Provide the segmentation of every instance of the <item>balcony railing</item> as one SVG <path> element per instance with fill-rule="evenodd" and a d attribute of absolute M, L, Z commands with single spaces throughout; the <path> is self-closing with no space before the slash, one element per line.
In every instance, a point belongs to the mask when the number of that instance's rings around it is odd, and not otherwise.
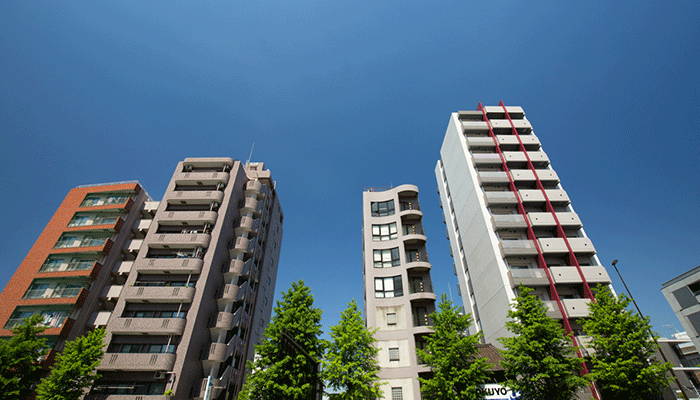
<path fill-rule="evenodd" d="M 433 324 L 431 319 L 427 314 L 425 315 L 418 314 L 414 313 L 413 316 L 413 325 L 414 327 L 427 326 L 432 326 Z"/>
<path fill-rule="evenodd" d="M 62 327 L 69 315 L 69 311 L 60 311 L 49 314 L 42 314 L 43 321 L 39 325 L 44 327 L 51 328 L 55 328 Z M 8 319 L 7 323 L 5 324 L 4 329 L 11 329 L 18 325 L 24 325 L 26 317 L 24 318 L 14 318 Z"/>
<path fill-rule="evenodd" d="M 112 225 L 116 223 L 119 217 L 115 216 L 116 217 L 98 217 L 91 220 L 86 220 L 80 219 L 72 221 L 67 225 L 70 227 L 84 226 L 99 225 Z"/>
<path fill-rule="evenodd" d="M 428 256 L 425 252 L 415 251 L 407 251 L 406 254 L 406 263 L 417 262 L 429 262 L 429 260 Z"/>
<path fill-rule="evenodd" d="M 423 227 L 420 225 L 404 225 L 402 228 L 403 235 L 414 235 L 419 234 L 417 235 L 422 235 L 424 234 Z"/>
<path fill-rule="evenodd" d="M 400 209 L 401 211 L 412 210 L 420 210 L 420 206 L 418 202 L 414 202 L 400 202 Z"/>
<path fill-rule="evenodd" d="M 432 283 L 428 281 L 413 281 L 415 282 L 410 282 L 409 287 L 409 292 L 410 294 L 419 293 L 433 293 Z"/>
<path fill-rule="evenodd" d="M 104 245 L 108 238 L 94 238 L 88 237 L 81 240 L 76 239 L 60 240 L 55 244 L 54 248 L 66 248 L 89 247 L 100 246 Z"/>
<path fill-rule="evenodd" d="M 56 290 L 46 289 L 38 289 L 28 290 L 23 297 L 23 299 L 53 298 L 66 298 L 77 297 L 83 287 L 78 288 L 65 288 Z"/>

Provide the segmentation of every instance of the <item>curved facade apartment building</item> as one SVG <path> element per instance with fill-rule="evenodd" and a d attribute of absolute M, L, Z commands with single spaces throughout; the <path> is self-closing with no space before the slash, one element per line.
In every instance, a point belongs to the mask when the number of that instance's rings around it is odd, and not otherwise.
<path fill-rule="evenodd" d="M 534 293 L 546 303 L 550 316 L 561 321 L 567 332 L 573 332 L 579 345 L 585 345 L 588 340 L 576 320 L 588 315 L 588 304 L 593 297 L 591 289 L 595 284 L 611 284 L 609 276 L 597 257 L 594 246 L 583 230 L 582 224 L 550 163 L 521 107 L 507 107 L 502 104 L 494 107 L 483 107 L 480 103 L 477 111 L 460 111 L 451 115 L 435 172 L 452 256 L 465 309 L 472 313 L 476 323 L 474 328 L 482 331 L 486 342 L 500 346 L 496 338 L 512 335 L 505 327 L 508 311 L 520 284 L 536 289 Z"/>
<path fill-rule="evenodd" d="M 383 384 L 381 388 L 386 399 L 399 400 L 421 399 L 420 388 L 417 378 L 420 374 L 430 372 L 429 368 L 421 364 L 415 350 L 424 346 L 424 335 L 431 332 L 428 315 L 434 311 L 436 297 L 433 292 L 430 272 L 431 268 L 425 246 L 427 240 L 422 227 L 422 214 L 418 200 L 418 188 L 413 185 L 402 185 L 391 189 L 382 188 L 366 189 L 363 193 L 363 263 L 365 318 L 368 328 L 376 331 L 375 336 L 379 350 L 378 359 L 381 370 L 379 377 Z"/>
<path fill-rule="evenodd" d="M 178 164 L 161 202 L 151 201 L 138 184 L 102 185 L 72 190 L 1 295 L 3 335 L 11 335 L 7 329 L 31 313 L 41 313 L 50 328 L 44 333 L 57 340 L 48 362 L 66 339 L 71 339 L 99 326 L 106 326 L 105 355 L 98 370 L 102 377 L 93 386 L 86 399 L 115 400 L 162 400 L 166 391 L 172 390 L 174 399 L 233 399 L 238 392 L 246 376 L 245 363 L 254 357 L 254 348 L 270 319 L 282 236 L 282 211 L 270 173 L 261 162 L 244 164 L 230 158 L 188 158 Z"/>

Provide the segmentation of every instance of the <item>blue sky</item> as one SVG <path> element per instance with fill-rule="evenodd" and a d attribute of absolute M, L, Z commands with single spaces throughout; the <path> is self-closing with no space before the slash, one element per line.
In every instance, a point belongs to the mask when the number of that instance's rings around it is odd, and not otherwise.
<path fill-rule="evenodd" d="M 293 280 L 305 279 L 324 314 L 325 331 L 352 297 L 362 302 L 361 197 L 363 188 L 413 183 L 419 187 L 436 292 L 450 292 L 459 303 L 433 173 L 450 113 L 503 102 L 523 106 L 604 265 L 615 259 L 643 312 L 651 315 L 656 330 L 666 336 L 681 327 L 661 293 L 661 284 L 700 263 L 699 204 L 700 118 L 700 2 L 614 2 L 606 1 L 570 2 L 358 1 L 201 1 L 42 2 L 10 1 L 0 2 L 0 128 L 4 177 L 0 226 L 8 233 L 1 242 L 0 286 L 4 286 L 70 188 L 83 184 L 138 179 L 154 199 L 161 197 L 178 161 L 188 157 L 225 156 L 246 160 L 254 143 L 253 161 L 264 161 L 273 174 L 286 216 L 277 291 L 287 290 Z M 619 293 L 623 288 L 615 276 L 612 282 Z"/>

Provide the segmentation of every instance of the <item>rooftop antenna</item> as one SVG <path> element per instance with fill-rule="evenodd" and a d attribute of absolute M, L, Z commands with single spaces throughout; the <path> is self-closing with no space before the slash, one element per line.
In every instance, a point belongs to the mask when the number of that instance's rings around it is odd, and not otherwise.
<path fill-rule="evenodd" d="M 250 164 L 250 160 L 251 160 L 254 147 L 254 141 L 253 144 L 252 144 L 250 153 L 249 157 L 246 162 L 246 165 L 249 165 Z"/>

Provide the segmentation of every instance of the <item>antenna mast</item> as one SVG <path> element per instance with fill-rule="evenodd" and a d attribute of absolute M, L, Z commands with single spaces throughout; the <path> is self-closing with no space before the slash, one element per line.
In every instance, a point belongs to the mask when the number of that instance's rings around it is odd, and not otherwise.
<path fill-rule="evenodd" d="M 253 144 L 252 144 L 250 153 L 249 157 L 246 162 L 246 165 L 250 164 L 250 160 L 251 160 L 254 147 L 254 141 Z"/>

